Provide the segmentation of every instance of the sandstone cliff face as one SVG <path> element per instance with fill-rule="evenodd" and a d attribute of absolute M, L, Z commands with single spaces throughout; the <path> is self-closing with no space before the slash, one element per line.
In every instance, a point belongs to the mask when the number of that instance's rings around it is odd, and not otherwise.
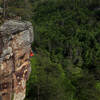
<path fill-rule="evenodd" d="M 26 86 L 26 82 L 29 77 L 30 71 L 31 71 L 30 62 L 30 58 L 31 44 L 33 40 L 33 31 L 32 24 L 29 22 L 24 22 L 13 20 L 8 20 L 10 21 L 6 21 L 0 28 L 0 100 L 23 100 L 25 97 Z"/>

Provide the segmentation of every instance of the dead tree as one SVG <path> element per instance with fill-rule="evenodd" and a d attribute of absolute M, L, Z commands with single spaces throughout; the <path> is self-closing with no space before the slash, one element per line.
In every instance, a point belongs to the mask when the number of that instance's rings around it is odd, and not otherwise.
<path fill-rule="evenodd" d="M 3 0 L 3 14 L 4 20 L 6 18 L 6 14 L 7 4 L 7 0 Z"/>

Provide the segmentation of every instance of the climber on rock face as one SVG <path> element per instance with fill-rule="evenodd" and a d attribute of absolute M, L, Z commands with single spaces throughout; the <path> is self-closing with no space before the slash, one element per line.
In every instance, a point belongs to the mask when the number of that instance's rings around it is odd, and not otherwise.
<path fill-rule="evenodd" d="M 31 57 L 35 56 L 34 55 L 33 51 L 31 49 L 30 56 Z"/>

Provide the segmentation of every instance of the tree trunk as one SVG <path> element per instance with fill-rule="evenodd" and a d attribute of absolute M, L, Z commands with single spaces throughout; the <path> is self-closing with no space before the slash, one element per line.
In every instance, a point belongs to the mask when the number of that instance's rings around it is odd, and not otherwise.
<path fill-rule="evenodd" d="M 38 87 L 38 100 L 39 100 L 40 90 L 40 86 L 38 85 L 37 89 Z"/>
<path fill-rule="evenodd" d="M 6 0 L 3 0 L 3 16 L 5 19 L 6 15 Z"/>

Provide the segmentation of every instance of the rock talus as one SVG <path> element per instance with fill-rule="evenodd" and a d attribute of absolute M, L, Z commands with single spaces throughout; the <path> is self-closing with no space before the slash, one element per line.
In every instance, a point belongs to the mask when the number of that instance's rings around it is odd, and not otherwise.
<path fill-rule="evenodd" d="M 6 21 L 1 27 L 0 25 L 0 100 L 24 100 L 25 96 L 26 88 L 26 82 L 28 79 L 31 71 L 30 60 L 31 44 L 33 41 L 34 36 L 33 35 L 33 31 L 32 24 L 29 22 L 24 22 L 13 20 L 8 20 L 10 21 Z"/>

